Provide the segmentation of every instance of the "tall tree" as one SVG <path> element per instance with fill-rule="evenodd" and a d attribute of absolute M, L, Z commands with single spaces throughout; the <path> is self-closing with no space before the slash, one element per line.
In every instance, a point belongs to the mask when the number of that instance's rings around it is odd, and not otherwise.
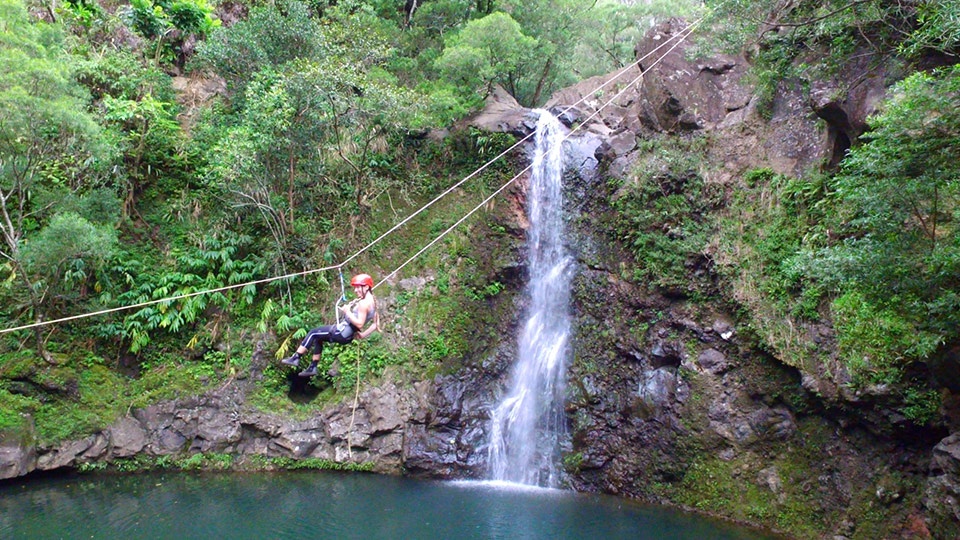
<path fill-rule="evenodd" d="M 437 61 L 437 65 L 443 76 L 455 82 L 465 92 L 479 91 L 483 95 L 489 93 L 494 84 L 499 84 L 525 105 L 531 104 L 523 98 L 523 90 L 529 77 L 526 67 L 532 63 L 538 44 L 537 40 L 524 34 L 519 24 L 508 13 L 496 12 L 483 18 L 469 22 L 458 34 L 450 38 L 442 55 Z"/>
<path fill-rule="evenodd" d="M 534 53 L 526 58 L 522 67 L 526 80 L 519 83 L 517 98 L 520 102 L 532 106 L 539 105 L 551 93 L 564 85 L 574 82 L 573 68 L 570 64 L 576 43 L 582 39 L 590 11 L 596 7 L 597 0 L 500 0 L 500 8 L 511 15 L 522 27 L 523 33 L 537 40 Z"/>
<path fill-rule="evenodd" d="M 42 322 L 46 316 L 45 291 L 39 276 L 31 272 L 24 250 L 28 232 L 35 229 L 44 216 L 65 194 L 82 189 L 107 149 L 97 145 L 102 131 L 86 110 L 86 95 L 74 80 L 60 44 L 61 33 L 56 26 L 31 21 L 22 0 L 0 0 L 0 232 L 3 242 L 0 252 L 12 277 L 19 281 L 27 298 L 26 309 L 35 322 Z M 48 359 L 40 329 L 36 327 L 34 333 L 38 353 Z M 58 227 L 69 228 L 64 221 Z"/>

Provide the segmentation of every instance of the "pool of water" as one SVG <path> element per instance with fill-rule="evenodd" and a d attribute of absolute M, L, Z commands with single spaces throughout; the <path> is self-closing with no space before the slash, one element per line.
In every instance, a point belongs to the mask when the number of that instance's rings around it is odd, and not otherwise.
<path fill-rule="evenodd" d="M 268 474 L 155 474 L 28 479 L 0 484 L 0 539 L 66 538 L 140 538 L 161 539 L 218 538 L 297 539 L 315 538 L 348 539 L 616 539 L 767 540 L 775 537 L 661 507 L 645 506 L 611 497 L 486 482 L 438 482 L 364 474 L 299 472 Z"/>

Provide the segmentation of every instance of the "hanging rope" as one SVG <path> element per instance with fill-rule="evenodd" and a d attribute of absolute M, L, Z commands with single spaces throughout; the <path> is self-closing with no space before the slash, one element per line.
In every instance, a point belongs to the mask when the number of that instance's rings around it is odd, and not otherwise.
<path fill-rule="evenodd" d="M 348 457 L 352 461 L 352 438 L 353 428 L 355 424 L 355 418 L 359 400 L 360 383 L 361 379 L 360 374 L 361 362 L 363 355 L 363 346 L 357 343 L 358 350 L 359 350 L 356 369 L 356 383 L 355 396 L 353 405 L 350 425 L 347 436 Z"/>
<path fill-rule="evenodd" d="M 66 317 L 37 322 L 10 328 L 0 329 L 0 335 L 12 332 L 87 318 L 112 313 L 172 302 L 196 296 L 241 288 L 308 275 L 329 270 L 336 269 L 342 273 L 342 268 L 450 193 L 528 140 L 535 133 L 530 133 L 462 179 L 371 242 L 354 253 L 339 264 L 292 273 L 178 295 Z M 676 40 L 671 47 L 612 98 L 608 100 L 585 120 L 570 130 L 565 139 L 591 120 L 634 84 L 643 78 L 644 74 L 678 46 L 706 19 L 705 15 L 646 54 L 621 70 L 613 77 L 563 110 L 564 114 L 613 82 L 656 52 Z M 530 169 L 530 165 L 488 197 L 479 205 L 389 274 L 386 278 L 374 285 L 375 289 L 421 254 L 434 245 L 451 231 Z"/>
<path fill-rule="evenodd" d="M 338 269 L 341 292 L 340 296 L 335 304 L 335 319 L 338 325 L 342 322 L 342 313 L 339 309 L 342 303 L 346 302 L 347 298 L 346 297 L 344 279 L 342 268 L 342 264 Z"/>

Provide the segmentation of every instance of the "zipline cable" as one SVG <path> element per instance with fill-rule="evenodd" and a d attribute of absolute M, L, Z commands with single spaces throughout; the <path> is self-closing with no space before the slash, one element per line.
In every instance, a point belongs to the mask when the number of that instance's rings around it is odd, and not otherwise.
<path fill-rule="evenodd" d="M 150 306 L 165 303 L 170 303 L 174 301 L 201 295 L 219 292 L 297 277 L 339 268 L 338 264 L 274 277 L 264 278 L 257 280 L 215 288 L 191 292 L 158 299 L 81 314 L 45 321 L 36 322 L 31 324 L 10 328 L 0 329 L 0 334 L 42 326 L 71 321 L 114 312 Z"/>
<path fill-rule="evenodd" d="M 403 226 L 409 221 L 483 171 L 492 164 L 510 153 L 533 136 L 535 132 L 531 132 L 516 142 L 508 148 L 450 187 L 407 217 L 396 224 L 390 229 L 343 261 L 339 266 L 345 265 Z M 615 81 L 628 71 L 637 66 L 653 54 L 665 46 L 689 29 L 703 21 L 705 16 L 690 25 L 676 35 L 671 37 L 637 60 L 621 69 L 618 73 L 578 100 L 564 109 L 564 113 L 577 106 L 589 97 Z M 690 32 L 680 38 L 682 42 Z"/>
<path fill-rule="evenodd" d="M 417 258 L 455 229 L 472 215 L 511 185 L 523 175 L 532 168 L 532 164 L 527 166 L 471 210 L 455 223 L 448 228 L 385 277 L 379 282 L 375 284 L 374 289 L 386 282 L 408 264 Z M 668 54 L 681 44 L 683 40 L 692 33 L 693 23 L 682 31 L 678 35 L 686 33 L 681 40 L 675 44 L 662 56 L 655 61 L 648 69 L 643 71 L 622 89 L 584 120 L 571 129 L 562 139 L 565 140 L 595 117 L 606 107 L 643 78 L 647 71 L 658 64 Z M 564 111 L 565 113 L 601 88 L 598 88 L 580 100 L 576 104 L 568 106 Z M 702 22 L 705 18 L 701 18 L 695 24 Z"/>
<path fill-rule="evenodd" d="M 330 270 L 342 271 L 344 266 L 368 250 L 444 197 L 528 140 L 535 132 L 527 135 L 462 179 L 395 225 L 387 231 L 338 264 L 220 287 L 191 292 L 148 301 L 28 324 L 9 328 L 0 329 L 0 335 L 12 332 L 77 320 L 122 311 L 162 304 L 197 296 L 214 293 L 313 274 Z M 689 36 L 697 26 L 705 20 L 705 15 L 666 40 L 639 59 L 623 68 L 614 76 L 564 109 L 564 113 L 575 107 L 613 82 L 628 71 L 638 66 L 644 60 L 673 41 L 678 41 L 637 77 L 568 133 L 564 140 L 596 116 L 607 106 L 640 80 L 648 70 L 655 66 Z M 527 166 L 472 210 L 379 282 L 374 287 L 378 287 L 427 250 L 528 171 L 532 166 Z"/>

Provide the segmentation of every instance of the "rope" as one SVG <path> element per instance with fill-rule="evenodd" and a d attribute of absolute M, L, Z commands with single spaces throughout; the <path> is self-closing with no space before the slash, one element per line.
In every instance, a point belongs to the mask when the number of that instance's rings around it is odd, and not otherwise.
<path fill-rule="evenodd" d="M 276 277 L 264 278 L 247 282 L 210 289 L 202 290 L 139 303 L 112 308 L 71 316 L 34 323 L 11 328 L 0 329 L 1 334 L 42 326 L 65 322 L 110 313 L 165 303 L 201 295 L 219 292 L 265 283 L 321 272 L 338 268 L 338 265 L 334 265 L 292 273 Z"/>
<path fill-rule="evenodd" d="M 532 168 L 532 164 L 526 167 L 486 198 L 450 227 L 441 233 L 429 243 L 376 284 L 375 288 L 386 282 L 408 264 L 417 258 L 476 212 Z M 649 69 L 655 66 L 677 47 L 692 33 L 692 27 L 706 19 L 702 18 L 695 23 L 688 26 L 677 35 L 683 34 L 682 40 L 678 41 L 650 66 L 647 70 L 643 71 L 635 78 L 582 122 L 573 127 L 564 137 L 564 141 L 595 117 L 607 106 L 622 95 L 632 86 L 641 80 Z M 564 113 L 583 101 L 602 87 L 601 86 L 572 105 L 563 110 Z M 608 82 L 613 81 L 633 66 L 629 66 Z M 664 46 L 662 43 L 655 51 Z M 665 43 L 669 43 L 668 39 Z"/>
<path fill-rule="evenodd" d="M 362 346 L 358 342 L 357 346 L 360 348 L 358 353 L 356 372 L 357 372 L 355 396 L 352 413 L 350 426 L 348 430 L 347 437 L 348 457 L 352 462 L 352 445 L 351 438 L 355 421 L 356 411 L 358 406 L 360 386 L 360 365 L 363 354 Z"/>
<path fill-rule="evenodd" d="M 339 308 L 340 304 L 346 301 L 346 297 L 344 279 L 342 268 L 342 264 L 338 269 L 341 292 L 341 294 L 338 300 L 335 304 L 335 318 L 338 325 L 341 323 L 342 314 Z"/>
<path fill-rule="evenodd" d="M 144 302 L 28 324 L 0 330 L 0 335 L 12 332 L 76 320 L 163 303 L 167 303 L 199 295 L 208 294 L 303 276 L 334 269 L 341 271 L 344 266 L 368 250 L 428 208 L 528 140 L 535 133 L 530 133 L 462 179 L 359 250 L 339 264 L 210 289 L 192 292 Z M 563 110 L 564 113 L 575 107 L 597 92 L 615 81 L 629 70 L 638 66 L 644 60 L 674 40 L 677 42 L 654 62 L 647 70 L 655 66 L 689 36 L 707 17 L 704 16 L 671 37 L 639 59 L 622 69 L 613 77 Z M 528 166 L 488 197 L 479 205 L 432 241 L 374 286 L 378 287 L 417 257 L 435 244 L 457 226 L 513 183 L 532 166 Z M 596 116 L 607 106 L 643 77 L 646 71 L 642 71 L 640 75 L 569 132 L 564 140 Z"/>

